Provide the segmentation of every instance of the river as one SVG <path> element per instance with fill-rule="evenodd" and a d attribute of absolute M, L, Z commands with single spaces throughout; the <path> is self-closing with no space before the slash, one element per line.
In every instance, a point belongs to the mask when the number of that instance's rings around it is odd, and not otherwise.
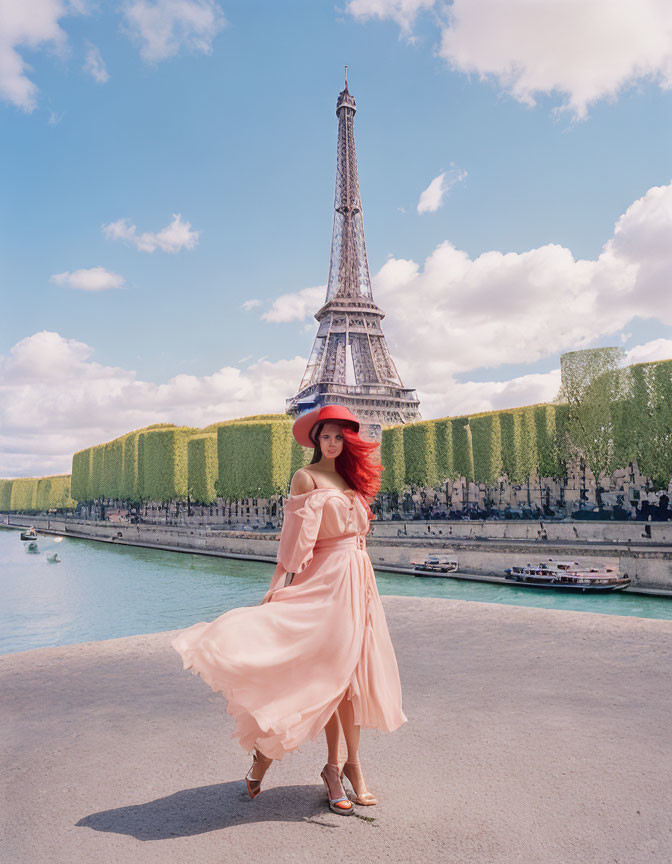
<path fill-rule="evenodd" d="M 0 654 L 50 646 L 78 643 L 183 628 L 197 621 L 210 620 L 236 606 L 259 604 L 267 589 L 273 570 L 272 564 L 109 544 L 69 537 L 57 544 L 53 536 L 39 535 L 37 553 L 29 553 L 17 530 L 0 529 Z M 672 619 L 672 599 L 632 594 L 584 595 L 436 577 L 423 578 L 377 571 L 376 576 L 380 594 L 435 597 L 663 619 Z M 57 551 L 62 561 L 54 564 L 47 562 L 47 555 Z"/>

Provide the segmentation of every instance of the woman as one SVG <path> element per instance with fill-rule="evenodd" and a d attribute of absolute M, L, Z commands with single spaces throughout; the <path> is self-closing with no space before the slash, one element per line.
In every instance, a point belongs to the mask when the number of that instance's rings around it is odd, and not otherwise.
<path fill-rule="evenodd" d="M 373 515 L 369 505 L 379 490 L 382 467 L 370 458 L 378 445 L 359 437 L 359 421 L 345 406 L 327 405 L 298 416 L 292 431 L 300 445 L 315 448 L 311 464 L 295 472 L 287 501 L 276 566 L 268 591 L 259 606 L 235 608 L 210 623 L 200 622 L 181 632 L 172 643 L 182 657 L 184 668 L 202 676 L 212 689 L 226 695 L 228 712 L 236 719 L 235 736 L 247 752 L 254 750 L 253 763 L 245 779 L 251 799 L 260 793 L 262 780 L 269 765 L 325 730 L 329 756 L 321 774 L 331 811 L 349 816 L 355 808 L 341 786 L 343 774 L 351 781 L 356 803 L 366 806 L 378 803 L 367 789 L 359 761 L 359 741 L 361 725 L 391 732 L 407 720 L 402 710 L 398 668 L 364 538 Z M 343 727 L 348 757 L 342 769 L 338 766 L 339 726 Z"/>

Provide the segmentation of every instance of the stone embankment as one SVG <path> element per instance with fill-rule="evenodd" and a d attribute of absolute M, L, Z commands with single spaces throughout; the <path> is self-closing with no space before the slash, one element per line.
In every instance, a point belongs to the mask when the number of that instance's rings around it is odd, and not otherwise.
<path fill-rule="evenodd" d="M 412 562 L 428 553 L 453 552 L 459 560 L 459 578 L 501 582 L 506 567 L 550 558 L 576 560 L 613 567 L 630 576 L 632 584 L 628 591 L 672 596 L 672 542 L 665 539 L 672 530 L 667 523 L 549 523 L 527 522 L 508 523 L 474 522 L 455 523 L 439 522 L 375 522 L 366 542 L 374 568 L 397 572 L 412 572 Z M 35 525 L 38 530 L 112 543 L 144 546 L 167 550 L 271 562 L 275 561 L 279 536 L 278 531 L 229 531 L 190 526 L 135 525 L 105 521 L 58 519 L 43 516 L 23 517 L 12 515 L 11 526 Z M 651 538 L 645 532 L 645 524 L 651 527 Z"/>

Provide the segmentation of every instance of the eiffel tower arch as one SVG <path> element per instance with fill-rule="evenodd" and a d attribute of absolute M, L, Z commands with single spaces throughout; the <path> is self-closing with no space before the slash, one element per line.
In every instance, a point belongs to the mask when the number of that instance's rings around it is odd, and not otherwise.
<path fill-rule="evenodd" d="M 419 401 L 415 390 L 404 387 L 389 350 L 381 326 L 385 313 L 374 303 L 366 251 L 354 134 L 355 99 L 349 94 L 346 69 L 345 89 L 339 93 L 336 109 L 338 120 L 337 162 L 334 221 L 329 274 L 325 303 L 315 315 L 319 325 L 308 363 L 297 394 L 287 400 L 286 411 L 291 417 L 318 406 L 337 403 L 345 405 L 360 418 L 363 436 L 379 440 L 383 426 L 420 420 Z"/>

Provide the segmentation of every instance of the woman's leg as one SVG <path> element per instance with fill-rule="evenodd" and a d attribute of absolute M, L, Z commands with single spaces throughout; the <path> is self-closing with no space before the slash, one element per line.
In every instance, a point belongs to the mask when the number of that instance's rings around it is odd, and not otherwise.
<path fill-rule="evenodd" d="M 322 771 L 322 775 L 327 785 L 329 799 L 334 800 L 345 795 L 340 777 L 339 758 L 339 748 L 341 740 L 341 726 L 337 708 L 325 726 L 325 732 L 327 740 L 328 752 L 327 764 Z M 353 810 L 353 804 L 347 799 L 330 805 L 331 809 L 337 808 L 345 813 Z"/>
<path fill-rule="evenodd" d="M 341 726 L 337 709 L 332 715 L 325 727 L 325 732 L 327 741 L 328 753 L 327 762 L 334 765 L 339 765 L 339 746 L 341 738 Z"/>
<path fill-rule="evenodd" d="M 377 804 L 376 798 L 368 790 L 361 769 L 359 758 L 360 726 L 354 724 L 354 712 L 352 701 L 344 697 L 339 705 L 338 710 L 347 746 L 347 761 L 344 767 L 344 772 L 350 781 L 356 794 L 358 803 L 367 804 Z"/>
<path fill-rule="evenodd" d="M 259 781 L 263 780 L 265 773 L 270 766 L 273 760 L 271 757 L 267 757 L 256 748 L 255 747 L 256 762 L 255 760 L 249 774 L 249 779 L 252 780 Z"/>
<path fill-rule="evenodd" d="M 338 707 L 338 713 L 343 729 L 347 750 L 347 761 L 353 763 L 359 762 L 359 754 L 360 726 L 354 724 L 354 712 L 352 702 L 344 696 Z"/>

